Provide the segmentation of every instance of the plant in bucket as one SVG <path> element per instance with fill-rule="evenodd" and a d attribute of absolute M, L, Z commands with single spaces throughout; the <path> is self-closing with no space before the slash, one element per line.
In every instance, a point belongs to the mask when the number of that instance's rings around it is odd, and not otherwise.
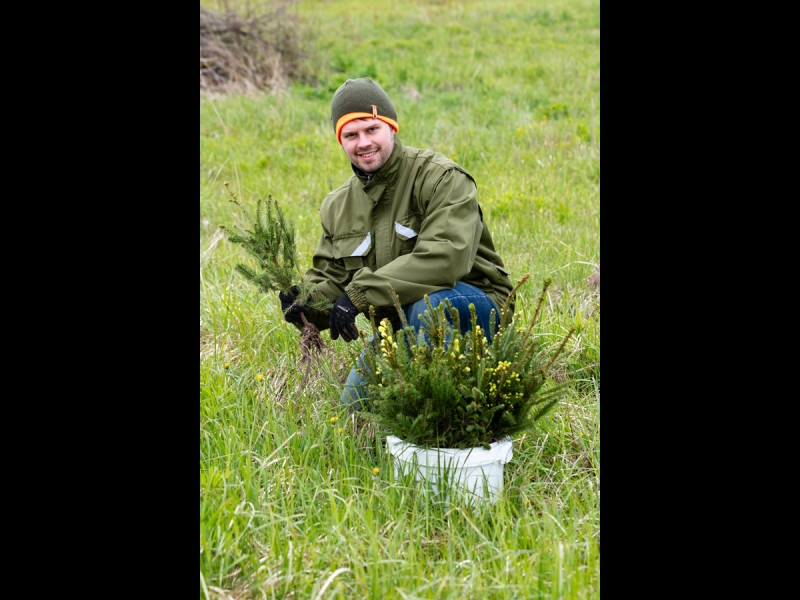
<path fill-rule="evenodd" d="M 530 429 L 559 402 L 565 385 L 552 383 L 551 369 L 575 329 L 569 329 L 555 350 L 543 342 L 549 337 L 534 330 L 551 279 L 545 279 L 533 316 L 527 324 L 512 325 L 510 301 L 531 275 L 526 274 L 513 289 L 502 310 L 498 330 L 486 332 L 478 325 L 474 306 L 470 305 L 470 327 L 461 332 L 459 312 L 446 301 L 433 308 L 429 300 L 419 331 L 408 325 L 393 289 L 392 293 L 402 326 L 396 333 L 387 318 L 376 324 L 374 307 L 369 307 L 373 334 L 366 342 L 365 365 L 361 372 L 367 381 L 368 399 L 364 416 L 386 435 L 387 450 L 393 458 L 395 474 L 422 482 L 434 493 L 443 492 L 448 503 L 457 495 L 466 495 L 470 505 L 485 499 L 494 504 L 503 489 L 503 467 L 513 458 L 512 437 Z"/>

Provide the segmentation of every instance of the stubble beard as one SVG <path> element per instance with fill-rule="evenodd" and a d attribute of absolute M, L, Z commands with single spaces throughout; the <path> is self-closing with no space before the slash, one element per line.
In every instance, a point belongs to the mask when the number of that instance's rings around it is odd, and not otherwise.
<path fill-rule="evenodd" d="M 377 149 L 377 153 L 380 158 L 379 163 L 365 167 L 360 165 L 360 159 L 357 152 L 356 154 L 356 162 L 353 163 L 356 168 L 365 173 L 371 175 L 377 172 L 385 165 L 392 153 L 394 145 L 394 136 L 392 136 L 388 146 L 382 146 Z M 388 149 L 385 155 L 383 154 L 384 148 Z"/>

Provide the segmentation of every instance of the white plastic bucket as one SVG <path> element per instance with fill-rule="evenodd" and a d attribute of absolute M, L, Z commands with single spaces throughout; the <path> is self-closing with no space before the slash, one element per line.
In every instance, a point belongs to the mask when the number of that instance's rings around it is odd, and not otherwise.
<path fill-rule="evenodd" d="M 394 457 L 394 469 L 396 478 L 400 478 L 413 471 L 415 475 L 415 480 L 429 483 L 433 492 L 437 492 L 446 486 L 449 491 L 464 492 L 472 503 L 478 500 L 487 500 L 491 503 L 497 502 L 497 496 L 503 491 L 503 477 L 504 465 L 511 460 L 513 453 L 512 441 L 508 437 L 490 445 L 490 450 L 479 447 L 464 449 L 442 448 L 423 448 L 404 442 L 395 436 L 387 436 L 386 440 L 388 453 Z"/>

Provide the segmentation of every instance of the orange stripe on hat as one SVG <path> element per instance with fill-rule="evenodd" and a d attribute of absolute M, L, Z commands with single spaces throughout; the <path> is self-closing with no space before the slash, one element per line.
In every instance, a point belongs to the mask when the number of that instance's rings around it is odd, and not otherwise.
<path fill-rule="evenodd" d="M 353 120 L 363 118 L 375 118 L 383 121 L 390 125 L 397 133 L 399 130 L 399 126 L 395 120 L 377 114 L 377 109 L 375 105 L 372 105 L 373 109 L 373 113 L 361 112 L 357 112 L 349 113 L 343 116 L 337 121 L 336 128 L 336 133 L 337 141 L 341 144 L 341 130 L 345 124 Z"/>

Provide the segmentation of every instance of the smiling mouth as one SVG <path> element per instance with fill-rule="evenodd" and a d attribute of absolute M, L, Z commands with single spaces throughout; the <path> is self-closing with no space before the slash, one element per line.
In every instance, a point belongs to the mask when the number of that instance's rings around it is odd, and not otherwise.
<path fill-rule="evenodd" d="M 378 153 L 376 152 L 378 151 L 374 151 L 369 153 L 359 155 L 360 158 L 365 159 L 371 158 Z"/>

